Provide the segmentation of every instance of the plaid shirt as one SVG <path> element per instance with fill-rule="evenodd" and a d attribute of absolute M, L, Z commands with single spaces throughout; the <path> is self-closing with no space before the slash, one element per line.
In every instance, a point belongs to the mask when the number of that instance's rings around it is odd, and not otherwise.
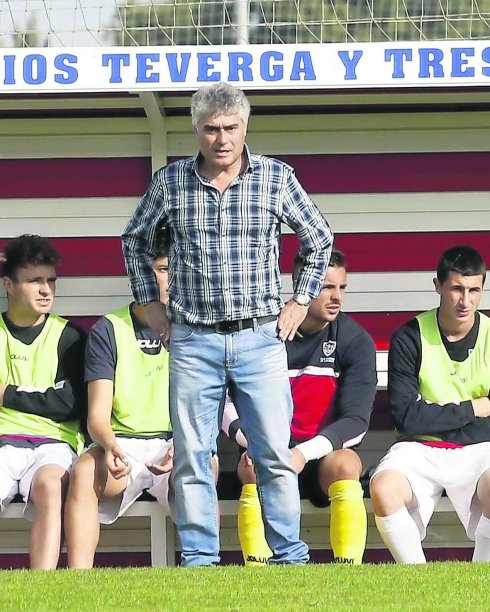
<path fill-rule="evenodd" d="M 217 322 L 277 314 L 282 307 L 279 256 L 281 221 L 290 226 L 299 237 L 305 262 L 296 290 L 315 298 L 319 293 L 329 259 L 333 237 L 327 222 L 298 182 L 291 167 L 277 160 L 252 154 L 245 148 L 248 161 L 247 169 L 236 178 L 223 193 L 197 172 L 200 155 L 175 162 L 157 171 L 123 235 L 123 249 L 133 294 L 139 305 L 160 299 L 158 288 L 151 266 L 154 258 L 152 248 L 157 228 L 167 223 L 171 228 L 172 242 L 169 266 L 169 316 L 175 321 L 209 325 Z"/>

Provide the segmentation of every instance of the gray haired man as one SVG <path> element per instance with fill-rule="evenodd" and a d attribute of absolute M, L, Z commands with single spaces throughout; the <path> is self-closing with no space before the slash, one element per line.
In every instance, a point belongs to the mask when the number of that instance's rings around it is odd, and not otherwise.
<path fill-rule="evenodd" d="M 174 466 L 177 523 L 182 549 L 182 565 L 216 565 L 219 561 L 219 535 L 216 491 L 211 466 L 211 454 L 215 450 L 219 410 L 227 386 L 233 395 L 255 464 L 267 539 L 273 553 L 271 563 L 306 563 L 309 550 L 299 537 L 300 508 L 296 475 L 288 448 L 292 404 L 284 341 L 292 338 L 306 315 L 310 300 L 319 294 L 332 246 L 332 234 L 325 219 L 297 181 L 292 168 L 279 161 L 251 153 L 245 143 L 250 106 L 242 91 L 222 82 L 200 88 L 192 98 L 192 121 L 199 149 L 198 155 L 176 162 L 157 171 L 123 235 L 123 247 L 135 300 L 146 307 L 148 319 L 166 343 L 170 338 L 171 368 L 170 403 L 175 445 Z M 281 222 L 288 224 L 299 235 L 304 262 L 293 298 L 283 305 L 278 261 Z M 156 228 L 164 222 L 171 228 L 172 240 L 169 275 L 170 300 L 167 309 L 158 300 L 158 289 L 150 266 Z"/>

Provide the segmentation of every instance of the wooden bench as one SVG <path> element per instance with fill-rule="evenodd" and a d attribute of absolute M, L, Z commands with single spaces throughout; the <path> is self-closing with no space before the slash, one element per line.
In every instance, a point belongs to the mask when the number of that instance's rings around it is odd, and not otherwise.
<path fill-rule="evenodd" d="M 125 514 L 113 525 L 101 525 L 101 542 L 97 552 L 109 553 L 117 551 L 140 552 L 150 549 L 151 565 L 155 567 L 160 566 L 175 565 L 175 552 L 176 548 L 175 535 L 175 526 L 160 504 L 149 500 L 142 500 L 133 504 Z M 5 520 L 9 521 L 9 530 L 0 530 L 0 554 L 28 554 L 29 540 L 28 536 L 31 523 L 23 518 L 23 502 L 12 502 L 0 516 L 2 525 Z M 133 519 L 146 519 L 143 521 L 137 521 Z M 5 541 L 8 535 L 9 542 Z M 147 537 L 149 532 L 149 542 Z"/>
<path fill-rule="evenodd" d="M 157 502 L 144 500 L 136 502 L 113 526 L 102 526 L 99 552 L 105 552 L 129 550 L 150 550 L 151 566 L 175 566 L 179 548 L 179 544 L 174 523 Z M 235 471 L 238 458 L 238 448 L 234 442 L 220 436 L 219 449 L 221 472 L 218 488 L 220 499 L 221 529 L 221 544 L 224 557 L 232 551 L 236 553 L 233 558 L 236 562 L 240 561 L 237 527 L 238 498 L 240 487 Z M 369 431 L 359 449 L 365 467 L 375 465 L 394 441 L 394 430 L 386 396 L 387 374 L 387 350 L 377 350 L 378 390 Z M 463 549 L 472 547 L 456 516 L 450 501 L 445 496 L 438 504 L 424 543 L 424 548 L 446 548 Z M 319 509 L 306 500 L 302 500 L 302 536 L 314 552 L 330 548 L 328 531 L 330 518 L 328 508 Z M 28 534 L 29 524 L 22 517 L 22 504 L 12 503 L 0 517 L 5 520 L 15 520 L 27 523 L 8 536 L 22 540 L 18 546 L 9 547 L 9 551 L 26 553 L 28 549 Z M 368 549 L 386 549 L 374 525 L 372 502 L 366 497 L 365 502 L 368 515 Z M 0 554 L 5 552 L 5 545 L 2 541 L 4 532 L 0 521 Z M 19 538 L 19 531 L 23 532 Z"/>

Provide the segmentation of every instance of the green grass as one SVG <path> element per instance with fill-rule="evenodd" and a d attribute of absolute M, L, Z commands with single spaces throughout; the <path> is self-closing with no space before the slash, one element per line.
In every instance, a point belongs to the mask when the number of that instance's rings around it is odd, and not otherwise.
<path fill-rule="evenodd" d="M 77 610 L 118 612 L 129 610 L 164 610 L 184 612 L 212 610 L 260 611 L 265 610 L 295 611 L 310 610 L 360 611 L 365 610 L 418 610 L 461 610 L 467 612 L 490 610 L 490 564 L 450 563 L 432 563 L 424 566 L 366 565 L 357 567 L 334 565 L 312 565 L 300 567 L 274 567 L 247 569 L 240 567 L 196 568 L 192 569 L 101 569 L 88 571 L 60 570 L 55 572 L 27 571 L 0 571 L 1 610 L 39 610 Z"/>

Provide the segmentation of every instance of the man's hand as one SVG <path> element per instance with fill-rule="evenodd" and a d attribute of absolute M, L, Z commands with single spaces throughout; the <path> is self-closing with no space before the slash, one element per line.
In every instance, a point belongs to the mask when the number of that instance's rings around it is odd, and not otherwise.
<path fill-rule="evenodd" d="M 162 475 L 168 473 L 172 470 L 173 466 L 173 462 L 174 450 L 173 446 L 169 448 L 159 464 L 153 464 L 149 462 L 145 464 L 148 470 L 153 474 L 157 476 Z"/>
<path fill-rule="evenodd" d="M 160 302 L 155 301 L 149 303 L 144 306 L 146 316 L 148 323 L 159 336 L 163 344 L 167 347 L 170 337 L 171 323 L 166 312 L 166 306 Z"/>
<path fill-rule="evenodd" d="M 291 299 L 285 305 L 279 315 L 278 322 L 279 337 L 283 342 L 287 340 L 293 340 L 297 330 L 306 317 L 308 311 L 308 307 L 299 305 L 295 301 Z"/>
<path fill-rule="evenodd" d="M 490 417 L 490 399 L 487 397 L 480 397 L 482 398 L 473 399 L 472 404 L 475 416 L 481 418 Z"/>
<path fill-rule="evenodd" d="M 129 474 L 132 468 L 123 451 L 117 444 L 115 444 L 105 451 L 105 460 L 107 468 L 113 477 L 117 480 Z"/>
<path fill-rule="evenodd" d="M 298 474 L 302 472 L 307 462 L 305 458 L 302 453 L 298 449 L 293 447 L 291 450 L 292 458 L 292 465 L 295 470 Z"/>

